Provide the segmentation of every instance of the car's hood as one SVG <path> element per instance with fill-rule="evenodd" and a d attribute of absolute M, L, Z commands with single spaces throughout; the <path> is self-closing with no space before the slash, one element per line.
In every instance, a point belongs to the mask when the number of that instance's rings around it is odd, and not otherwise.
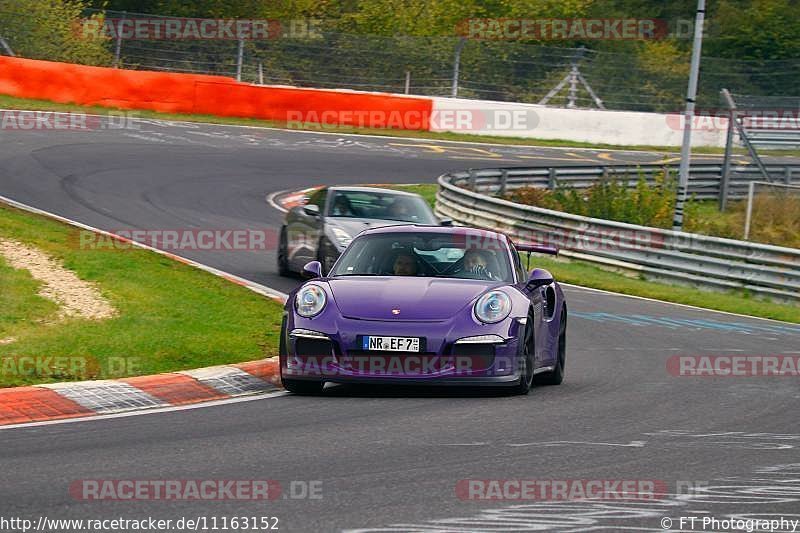
<path fill-rule="evenodd" d="M 420 277 L 391 276 L 369 277 L 356 276 L 350 277 L 345 276 L 328 279 L 335 302 L 344 317 L 372 320 L 418 320 L 423 321 L 444 320 L 452 317 L 491 286 L 498 283 L 472 280 Z"/>
<path fill-rule="evenodd" d="M 407 224 L 407 222 L 392 220 L 361 218 L 339 217 L 328 217 L 325 223 L 331 228 L 336 227 L 346 232 L 349 236 L 354 237 L 362 231 L 369 228 Z"/>

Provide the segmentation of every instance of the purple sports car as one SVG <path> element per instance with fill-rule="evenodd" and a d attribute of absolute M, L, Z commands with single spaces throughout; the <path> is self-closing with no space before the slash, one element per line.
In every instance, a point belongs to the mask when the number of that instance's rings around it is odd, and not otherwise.
<path fill-rule="evenodd" d="M 515 246 L 504 234 L 471 228 L 404 225 L 363 230 L 339 257 L 328 276 L 322 278 L 320 262 L 312 261 L 305 266 L 304 273 L 310 279 L 290 294 L 285 310 L 280 339 L 280 369 L 283 386 L 292 393 L 320 393 L 325 382 L 506 386 L 520 394 L 526 394 L 533 383 L 560 384 L 564 375 L 567 310 L 562 290 L 547 270 L 535 269 L 528 274 L 517 251 L 556 253 L 552 248 L 528 245 Z"/>

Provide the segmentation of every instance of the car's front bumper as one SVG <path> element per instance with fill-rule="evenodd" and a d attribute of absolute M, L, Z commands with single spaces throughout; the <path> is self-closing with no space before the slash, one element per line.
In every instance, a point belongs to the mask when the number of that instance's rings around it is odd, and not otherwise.
<path fill-rule="evenodd" d="M 286 332 L 286 354 L 281 356 L 281 370 L 284 378 L 347 383 L 351 382 L 372 383 L 490 386 L 511 385 L 519 382 L 521 368 L 519 338 L 523 326 L 520 320 L 511 318 L 496 324 L 467 324 L 454 320 L 437 322 L 379 321 L 349 319 L 338 317 L 335 323 L 326 328 L 311 320 L 292 320 Z M 362 350 L 358 340 L 363 335 L 418 337 L 424 339 L 421 352 L 370 352 Z M 498 337 L 499 342 L 461 344 L 455 341 L 477 335 L 488 335 Z"/>

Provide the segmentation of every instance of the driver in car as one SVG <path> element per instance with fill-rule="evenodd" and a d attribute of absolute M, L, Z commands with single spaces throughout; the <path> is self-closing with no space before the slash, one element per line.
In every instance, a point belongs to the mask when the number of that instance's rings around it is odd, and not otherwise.
<path fill-rule="evenodd" d="M 401 198 L 397 198 L 387 209 L 387 214 L 391 219 L 404 220 L 408 220 L 411 214 L 411 210 L 408 204 L 405 199 Z"/>
<path fill-rule="evenodd" d="M 344 195 L 338 194 L 334 200 L 332 208 L 332 216 L 355 216 L 352 206 L 348 198 Z"/>
<path fill-rule="evenodd" d="M 466 251 L 463 257 L 463 261 L 462 272 L 474 278 L 491 280 L 495 279 L 494 275 L 488 270 L 489 261 L 485 251 L 475 249 L 471 249 Z"/>
<path fill-rule="evenodd" d="M 410 252 L 402 252 L 396 256 L 393 266 L 393 273 L 397 276 L 416 276 L 418 271 L 416 258 Z"/>

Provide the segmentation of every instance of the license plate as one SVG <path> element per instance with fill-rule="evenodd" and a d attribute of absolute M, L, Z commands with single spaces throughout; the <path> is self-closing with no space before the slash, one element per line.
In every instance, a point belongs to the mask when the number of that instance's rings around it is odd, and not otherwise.
<path fill-rule="evenodd" d="M 370 336 L 364 336 L 362 339 L 362 350 L 387 351 L 420 352 L 420 338 L 400 337 Z"/>

